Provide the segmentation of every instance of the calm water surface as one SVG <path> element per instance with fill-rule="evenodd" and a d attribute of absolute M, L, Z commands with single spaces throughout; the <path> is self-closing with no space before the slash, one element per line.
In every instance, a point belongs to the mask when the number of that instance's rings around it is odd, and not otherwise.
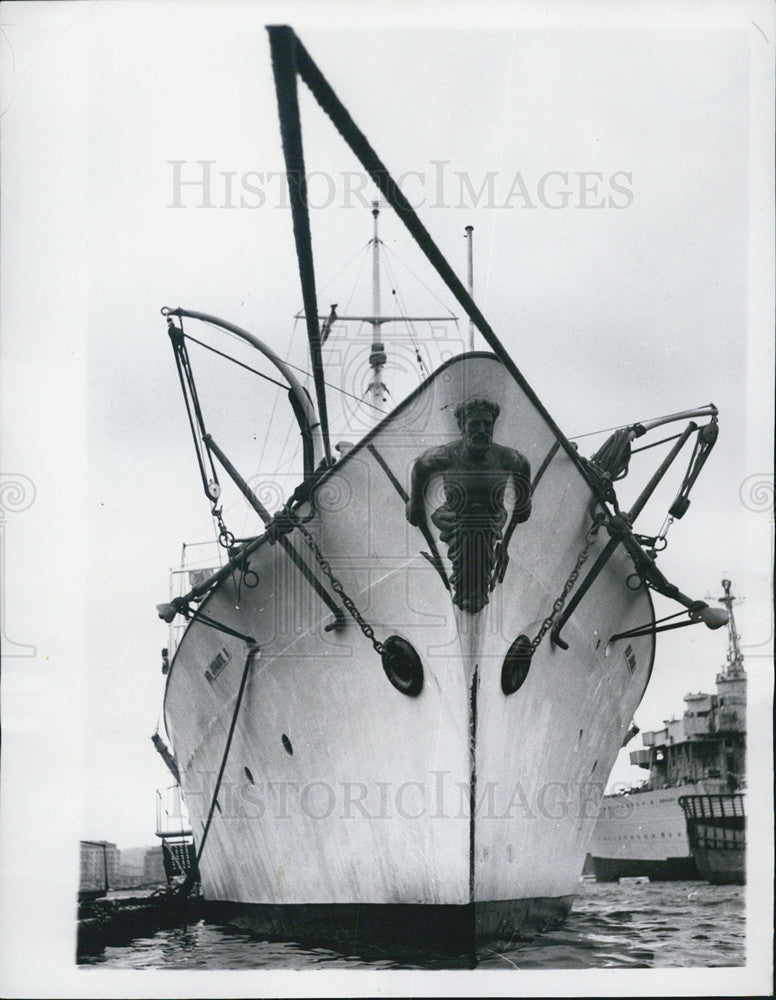
<path fill-rule="evenodd" d="M 574 907 L 565 924 L 559 929 L 533 935 L 503 955 L 483 950 L 478 956 L 478 968 L 559 969 L 608 968 L 706 967 L 743 965 L 745 957 L 744 886 L 713 886 L 700 882 L 640 884 L 581 883 Z M 425 969 L 470 968 L 468 959 L 443 959 L 427 954 L 371 954 L 348 955 L 323 948 L 306 948 L 292 942 L 272 942 L 223 925 L 201 921 L 186 927 L 163 930 L 120 947 L 108 946 L 99 954 L 79 957 L 79 963 L 104 967 L 143 969 L 297 969 L 316 968 Z"/>

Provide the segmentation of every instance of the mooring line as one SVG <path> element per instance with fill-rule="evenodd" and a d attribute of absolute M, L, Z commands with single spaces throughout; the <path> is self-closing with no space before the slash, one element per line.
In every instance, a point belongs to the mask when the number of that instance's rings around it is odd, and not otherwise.
<path fill-rule="evenodd" d="M 248 677 L 251 664 L 254 658 L 260 651 L 259 646 L 254 644 L 249 649 L 247 654 L 224 751 L 207 818 L 199 848 L 196 855 L 195 864 L 192 868 L 189 878 L 181 887 L 181 891 L 187 891 L 193 881 L 194 873 L 198 873 L 199 865 L 211 825 L 216 806 L 221 811 L 217 799 L 228 758 L 242 700 Z"/>

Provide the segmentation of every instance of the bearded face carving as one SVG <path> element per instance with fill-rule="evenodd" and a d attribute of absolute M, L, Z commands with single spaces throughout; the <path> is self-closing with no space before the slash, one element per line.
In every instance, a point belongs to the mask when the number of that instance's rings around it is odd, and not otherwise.
<path fill-rule="evenodd" d="M 438 474 L 442 477 L 444 501 L 431 515 L 431 521 L 439 531 L 441 540 L 447 547 L 452 566 L 450 582 L 453 602 L 464 611 L 476 614 L 488 603 L 490 590 L 503 579 L 508 560 L 507 546 L 516 525 L 529 519 L 531 506 L 529 462 L 515 449 L 493 443 L 494 426 L 500 410 L 497 404 L 478 398 L 461 404 L 454 412 L 462 435 L 457 441 L 427 450 L 415 462 L 412 470 L 410 499 L 407 504 L 407 517 L 412 525 L 426 527 L 425 496 L 430 480 Z M 515 492 L 515 504 L 508 524 L 505 495 L 510 484 Z"/>

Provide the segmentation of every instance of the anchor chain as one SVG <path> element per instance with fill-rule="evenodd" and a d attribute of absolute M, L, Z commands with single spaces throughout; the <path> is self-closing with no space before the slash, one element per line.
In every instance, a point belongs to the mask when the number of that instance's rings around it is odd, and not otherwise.
<path fill-rule="evenodd" d="M 278 516 L 277 521 L 267 530 L 272 544 L 280 534 L 296 528 L 301 532 L 303 538 L 324 574 L 365 637 L 369 640 L 377 653 L 382 657 L 385 652 L 385 645 L 375 638 L 374 630 L 364 618 L 354 602 L 346 592 L 342 583 L 334 574 L 329 563 L 319 548 L 315 539 L 293 511 L 286 507 Z M 554 602 L 551 614 L 544 620 L 536 636 L 530 644 L 530 654 L 533 654 L 562 611 L 566 601 L 595 542 L 599 531 L 606 518 L 604 511 L 593 515 L 593 523 L 586 536 L 585 544 L 567 581 L 560 596 Z M 271 527 L 276 527 L 276 531 L 272 533 Z"/>
<path fill-rule="evenodd" d="M 588 558 L 591 549 L 596 540 L 599 531 L 606 518 L 606 514 L 602 511 L 593 515 L 593 523 L 587 533 L 585 543 L 568 578 L 560 595 L 555 601 L 550 615 L 545 618 L 536 636 L 531 642 L 529 648 L 531 656 L 535 652 L 546 634 L 553 626 L 562 611 L 566 601 L 577 580 L 582 567 Z"/>
<path fill-rule="evenodd" d="M 314 538 L 302 522 L 293 511 L 286 506 L 280 513 L 274 522 L 268 528 L 268 534 L 272 545 L 280 534 L 286 533 L 289 524 L 300 531 L 305 542 L 312 552 L 317 563 L 330 582 L 331 586 L 360 629 L 363 634 L 370 642 L 377 653 L 382 657 L 385 652 L 385 645 L 375 638 L 374 630 L 364 618 L 353 601 L 345 591 L 342 583 L 334 574 L 329 563 L 324 556 Z M 270 530 L 277 525 L 275 532 Z"/>

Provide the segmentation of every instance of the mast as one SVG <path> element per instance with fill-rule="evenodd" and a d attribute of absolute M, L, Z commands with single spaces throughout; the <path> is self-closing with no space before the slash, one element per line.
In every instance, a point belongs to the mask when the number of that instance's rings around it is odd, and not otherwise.
<path fill-rule="evenodd" d="M 468 264 L 467 275 L 467 289 L 470 297 L 473 298 L 473 225 L 467 225 L 465 229 L 468 246 L 467 260 Z M 473 321 L 470 317 L 468 332 L 469 339 L 468 344 L 469 351 L 474 351 L 474 326 Z"/>
<path fill-rule="evenodd" d="M 379 209 L 379 201 L 375 200 L 372 204 L 373 227 L 372 250 L 372 316 L 368 319 L 372 327 L 372 343 L 369 361 L 372 373 L 367 392 L 369 400 L 374 406 L 381 408 L 386 401 L 385 393 L 386 387 L 382 379 L 382 374 L 386 359 L 385 348 L 381 338 L 380 272 L 378 227 Z"/>
<path fill-rule="evenodd" d="M 417 316 L 397 314 L 383 314 L 381 300 L 381 258 L 380 249 L 382 242 L 379 237 L 378 222 L 381 204 L 376 199 L 372 204 L 373 234 L 366 247 L 371 248 L 372 264 L 372 293 L 371 314 L 337 314 L 334 304 L 329 315 L 318 314 L 317 320 L 322 323 L 322 341 L 327 340 L 334 323 L 354 322 L 359 324 L 368 323 L 372 328 L 372 339 L 369 360 L 371 370 L 364 398 L 371 406 L 373 414 L 377 420 L 385 413 L 388 390 L 384 380 L 384 369 L 387 359 L 385 343 L 382 334 L 383 327 L 387 324 L 411 324 L 415 322 L 438 323 L 458 322 L 455 314 Z M 414 345 L 416 358 L 422 370 L 423 363 L 418 348 Z M 296 319 L 308 319 L 304 309 L 296 314 Z"/>
<path fill-rule="evenodd" d="M 733 606 L 736 599 L 731 593 L 731 581 L 724 578 L 721 582 L 724 592 L 723 597 L 719 598 L 719 602 L 725 606 L 728 612 L 728 620 L 727 624 L 728 634 L 728 645 L 727 660 L 723 672 L 724 676 L 744 671 L 743 655 L 740 646 L 740 636 L 737 632 L 733 611 Z"/>

